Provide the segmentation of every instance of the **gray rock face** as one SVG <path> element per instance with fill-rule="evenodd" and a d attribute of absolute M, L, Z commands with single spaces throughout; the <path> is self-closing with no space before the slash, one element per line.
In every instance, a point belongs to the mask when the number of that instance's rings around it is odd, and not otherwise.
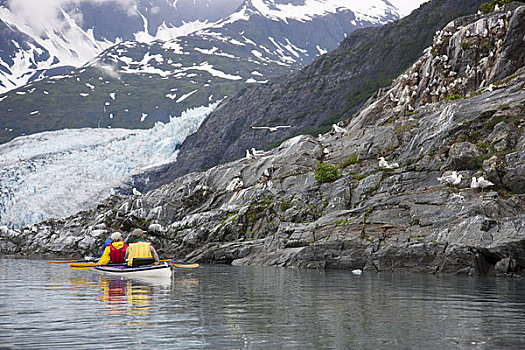
<path fill-rule="evenodd" d="M 523 275 L 525 268 L 525 153 L 522 128 L 525 103 L 525 68 L 521 68 L 498 84 L 465 98 L 418 105 L 418 112 L 392 117 L 391 101 L 379 94 L 358 115 L 344 124 L 352 131 L 326 133 L 320 137 L 296 136 L 260 156 L 245 158 L 214 167 L 199 173 L 191 173 L 142 196 L 113 197 L 95 210 L 81 213 L 64 221 L 49 221 L 18 231 L 0 227 L 0 250 L 1 254 L 32 255 L 96 255 L 108 233 L 123 225 L 129 229 L 139 227 L 149 231 L 153 243 L 161 255 L 183 260 L 238 265 L 251 264 L 316 268 L 356 268 L 372 271 L 410 270 L 429 273 Z M 334 166 L 340 176 L 332 182 L 322 182 L 320 161 Z M 448 166 L 464 178 L 459 184 L 451 185 L 438 181 Z M 470 187 L 472 177 L 497 178 L 492 186 Z M 395 96 L 400 86 L 397 80 L 391 89 L 383 94 Z M 495 148 L 501 140 L 518 140 L 510 145 Z M 384 157 L 389 166 L 380 165 L 377 156 Z M 497 13 L 484 18 L 489 22 L 501 15 Z M 372 115 L 369 106 L 382 113 Z M 470 25 L 465 23 L 457 30 L 462 31 Z"/>
<path fill-rule="evenodd" d="M 467 142 L 460 142 L 452 145 L 449 150 L 449 154 L 447 162 L 444 165 L 442 169 L 445 170 L 449 169 L 456 170 L 470 170 L 475 169 L 477 165 L 476 162 L 478 158 L 481 154 L 476 146 L 471 143 Z"/>
<path fill-rule="evenodd" d="M 368 28 L 352 32 L 337 49 L 316 59 L 312 64 L 293 74 L 271 80 L 266 84 L 244 88 L 235 95 L 227 99 L 209 116 L 196 133 L 187 138 L 182 144 L 177 162 L 160 173 L 152 174 L 145 189 L 150 190 L 192 171 L 200 171 L 243 156 L 247 148 L 267 149 L 290 137 L 303 133 L 315 135 L 328 131 L 331 124 L 350 117 L 379 87 L 386 86 L 402 71 L 411 65 L 431 43 L 435 32 L 457 17 L 476 12 L 483 0 L 440 0 L 426 3 L 407 17 L 379 28 Z M 272 132 L 251 129 L 251 126 L 272 126 L 288 124 L 292 127 Z"/>
<path fill-rule="evenodd" d="M 525 151 L 520 151 L 505 155 L 505 174 L 502 180 L 504 185 L 508 187 L 512 192 L 519 194 L 525 194 L 525 167 L 523 162 L 525 159 Z"/>
<path fill-rule="evenodd" d="M 525 27 L 523 24 L 525 21 L 525 8 L 522 7 L 515 11 L 508 25 L 509 26 L 509 30 L 512 34 L 505 37 L 503 45 L 506 48 L 502 51 L 500 60 L 496 64 L 491 74 L 490 81 L 495 82 L 504 78 L 512 74 L 517 70 L 525 65 L 525 51 L 523 47 L 525 43 Z"/>

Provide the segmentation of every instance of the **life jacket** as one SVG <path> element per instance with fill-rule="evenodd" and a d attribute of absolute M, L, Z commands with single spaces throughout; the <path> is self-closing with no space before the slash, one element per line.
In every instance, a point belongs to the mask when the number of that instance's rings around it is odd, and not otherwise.
<path fill-rule="evenodd" d="M 135 241 L 135 242 L 129 245 L 128 252 L 128 266 L 133 266 L 133 259 L 141 258 L 141 259 L 145 258 L 149 258 L 153 259 L 150 248 L 151 245 L 149 243 L 142 241 Z"/>
<path fill-rule="evenodd" d="M 113 263 L 124 263 L 125 261 L 125 257 L 126 249 L 128 248 L 127 244 L 123 243 L 123 245 L 121 248 L 117 248 L 112 244 L 108 245 L 110 246 L 110 262 Z"/>

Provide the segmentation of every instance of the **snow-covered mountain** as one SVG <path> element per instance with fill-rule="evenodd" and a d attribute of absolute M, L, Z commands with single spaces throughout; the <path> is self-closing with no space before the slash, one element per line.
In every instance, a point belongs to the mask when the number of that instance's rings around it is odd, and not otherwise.
<path fill-rule="evenodd" d="M 87 129 L 65 130 L 41 133 L 18 138 L 0 146 L 0 225 L 19 227 L 35 223 L 50 218 L 61 218 L 92 207 L 115 192 L 131 193 L 130 183 L 132 176 L 140 174 L 149 168 L 176 160 L 178 147 L 188 134 L 195 132 L 206 116 L 216 105 L 191 109 L 166 124 L 158 123 L 154 128 L 146 130 L 106 129 Z"/>
<path fill-rule="evenodd" d="M 158 121 L 167 122 L 171 116 L 180 115 L 184 110 L 220 100 L 238 90 L 246 83 L 258 83 L 303 67 L 321 54 L 334 49 L 347 34 L 358 28 L 380 25 L 401 17 L 424 1 L 412 1 L 409 8 L 382 0 L 376 0 L 365 2 L 344 0 L 245 0 L 233 14 L 182 37 L 172 38 L 167 33 L 175 33 L 179 30 L 163 22 L 153 30 L 134 32 L 135 40 L 123 41 L 111 46 L 78 68 L 60 66 L 60 74 L 48 78 L 36 79 L 24 86 L 0 95 L 0 113 L 3 117 L 0 133 L 0 144 L 20 135 L 66 128 L 97 127 L 150 128 Z M 20 76 L 33 79 L 31 68 Z M 56 60 L 55 73 L 58 73 L 60 60 Z M 111 42 L 98 34 L 108 46 Z M 146 8 L 143 12 L 155 12 Z M 144 16 L 142 26 L 147 22 Z"/>
<path fill-rule="evenodd" d="M 104 50 L 120 42 L 130 40 L 148 41 L 158 39 L 170 39 L 187 34 L 204 27 L 230 14 L 238 7 L 242 0 L 95 0 L 91 1 L 73 0 L 0 0 L 0 11 L 0 92 L 4 92 L 23 85 L 37 78 L 62 72 L 73 67 L 79 67 Z"/>

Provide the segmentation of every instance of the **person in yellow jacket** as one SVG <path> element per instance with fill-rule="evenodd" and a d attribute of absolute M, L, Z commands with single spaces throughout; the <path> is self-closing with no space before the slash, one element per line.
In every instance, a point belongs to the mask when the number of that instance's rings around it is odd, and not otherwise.
<path fill-rule="evenodd" d="M 159 259 L 156 251 L 154 247 L 150 243 L 146 242 L 144 235 L 146 233 L 140 229 L 136 229 L 130 234 L 129 238 L 132 242 L 128 247 L 125 254 L 125 258 L 128 266 L 137 266 L 154 263 L 157 264 L 159 263 Z"/>
<path fill-rule="evenodd" d="M 105 265 L 109 263 L 125 263 L 125 255 L 127 251 L 128 246 L 123 241 L 122 234 L 119 232 L 114 232 L 111 236 L 111 243 L 107 245 L 98 263 L 100 265 Z"/>

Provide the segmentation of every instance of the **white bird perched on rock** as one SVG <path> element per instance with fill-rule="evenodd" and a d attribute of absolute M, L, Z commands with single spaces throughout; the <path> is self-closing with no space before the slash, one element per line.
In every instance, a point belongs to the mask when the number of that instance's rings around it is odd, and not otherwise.
<path fill-rule="evenodd" d="M 272 127 L 262 126 L 251 126 L 252 129 L 265 129 L 270 131 L 271 132 L 275 132 L 279 129 L 284 128 L 289 128 L 292 126 L 290 125 L 281 125 Z"/>
<path fill-rule="evenodd" d="M 132 191 L 133 195 L 139 196 L 143 194 L 135 188 L 132 188 Z"/>
<path fill-rule="evenodd" d="M 472 177 L 470 186 L 472 189 L 476 189 L 479 188 L 479 183 L 476 177 Z"/>
<path fill-rule="evenodd" d="M 388 164 L 384 157 L 379 157 L 379 166 L 386 169 L 393 169 L 399 167 L 399 165 L 398 163 L 394 163 Z"/>
<path fill-rule="evenodd" d="M 253 157 L 248 149 L 247 151 L 246 149 L 246 154 L 245 158 L 248 159 L 253 159 Z"/>
<path fill-rule="evenodd" d="M 485 179 L 484 178 L 483 176 L 479 177 L 477 183 L 478 181 L 479 187 L 481 187 L 483 189 L 494 185 L 495 184 L 490 181 Z"/>
<path fill-rule="evenodd" d="M 254 157 L 261 157 L 267 154 L 267 152 L 260 150 L 256 150 L 255 148 L 251 148 L 251 152 Z"/>
<path fill-rule="evenodd" d="M 333 124 L 332 127 L 332 131 L 336 133 L 342 133 L 340 134 L 348 133 L 348 131 L 344 128 L 341 127 L 336 124 Z"/>
<path fill-rule="evenodd" d="M 462 176 L 460 173 L 459 175 L 455 172 L 457 171 L 452 171 L 452 173 L 448 175 L 443 175 L 442 177 L 438 177 L 437 180 L 442 183 L 446 183 L 455 186 L 461 183 L 462 177 Z"/>

